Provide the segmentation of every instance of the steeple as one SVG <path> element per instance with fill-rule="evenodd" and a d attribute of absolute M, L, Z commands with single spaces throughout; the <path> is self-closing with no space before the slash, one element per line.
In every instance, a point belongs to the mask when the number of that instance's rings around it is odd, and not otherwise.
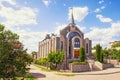
<path fill-rule="evenodd" d="M 75 24 L 74 21 L 73 10 L 73 8 L 71 8 L 71 21 L 70 19 L 71 22 L 69 23 Z"/>

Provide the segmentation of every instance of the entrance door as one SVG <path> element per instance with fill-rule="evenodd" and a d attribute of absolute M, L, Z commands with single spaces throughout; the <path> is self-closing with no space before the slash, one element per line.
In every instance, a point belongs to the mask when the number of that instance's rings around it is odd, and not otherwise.
<path fill-rule="evenodd" d="M 79 56 L 79 50 L 74 50 L 74 58 L 78 58 Z"/>

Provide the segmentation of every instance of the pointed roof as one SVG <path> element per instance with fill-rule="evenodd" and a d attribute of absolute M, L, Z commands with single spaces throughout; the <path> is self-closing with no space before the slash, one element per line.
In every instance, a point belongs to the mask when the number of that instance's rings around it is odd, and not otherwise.
<path fill-rule="evenodd" d="M 75 24 L 74 21 L 73 10 L 73 8 L 71 8 L 71 18 L 70 23 Z"/>

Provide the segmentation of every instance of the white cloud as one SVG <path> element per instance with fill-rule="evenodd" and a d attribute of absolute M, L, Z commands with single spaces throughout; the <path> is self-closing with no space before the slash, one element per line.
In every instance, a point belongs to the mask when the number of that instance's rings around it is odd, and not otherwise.
<path fill-rule="evenodd" d="M 42 0 L 45 6 L 48 7 L 51 1 L 49 0 Z"/>
<path fill-rule="evenodd" d="M 20 42 L 21 40 L 24 44 L 24 48 L 27 48 L 28 50 L 29 51 L 27 52 L 38 51 L 38 47 L 39 41 L 43 40 L 45 36 L 48 32 L 38 32 L 23 30 L 18 30 L 17 32 L 20 36 Z"/>
<path fill-rule="evenodd" d="M 60 30 L 61 30 L 67 26 L 67 24 L 59 25 L 59 23 L 55 29 L 55 34 L 58 34 L 59 36 Z"/>
<path fill-rule="evenodd" d="M 73 7 L 73 11 L 74 19 L 79 22 L 83 20 L 88 14 L 88 7 L 84 6 L 86 7 Z M 69 19 L 70 21 L 71 17 L 71 9 L 69 9 L 69 14 L 68 12 Z"/>
<path fill-rule="evenodd" d="M 100 9 L 98 8 L 96 8 L 94 12 L 97 12 L 95 13 L 100 12 Z"/>
<path fill-rule="evenodd" d="M 102 6 L 101 9 L 104 9 L 105 7 L 106 6 Z"/>
<path fill-rule="evenodd" d="M 2 7 L 0 10 L 0 17 L 2 17 L 6 19 L 7 20 L 1 23 L 5 24 L 7 26 L 17 26 L 31 24 L 37 24 L 36 19 L 36 10 L 33 9 L 28 7 L 23 7 L 17 10 L 14 9 L 9 7 Z"/>
<path fill-rule="evenodd" d="M 91 31 L 85 34 L 85 37 L 89 37 L 92 41 L 92 45 L 95 46 L 95 45 L 100 43 L 103 47 L 104 47 L 108 46 L 109 42 L 117 40 L 116 37 L 120 37 L 119 33 L 120 35 L 120 22 L 115 22 L 117 23 L 111 23 L 111 26 L 107 28 L 94 28 L 96 27 L 92 28 L 91 27 Z"/>
<path fill-rule="evenodd" d="M 81 31 L 84 33 L 86 31 L 86 27 L 82 26 L 76 25 L 80 30 Z"/>
<path fill-rule="evenodd" d="M 104 3 L 104 0 L 100 0 L 99 3 L 100 4 Z"/>
<path fill-rule="evenodd" d="M 102 11 L 100 10 L 102 10 L 106 7 L 104 6 L 103 6 L 99 8 L 96 8 L 94 12 L 97 13 Z"/>
<path fill-rule="evenodd" d="M 95 16 L 97 17 L 95 18 L 97 18 L 102 22 L 112 22 L 112 19 L 110 18 L 103 17 L 103 16 L 99 14 Z"/>
<path fill-rule="evenodd" d="M 25 29 L 21 29 L 20 26 L 30 25 L 34 24 L 38 24 L 37 23 L 36 19 L 38 10 L 33 8 L 21 6 L 19 8 L 18 5 L 15 1 L 16 0 L 0 0 L 0 19 L 1 17 L 0 23 L 4 24 L 6 27 L 6 29 L 8 29 L 15 33 L 18 33 L 16 34 L 20 35 L 20 41 L 22 41 L 25 46 L 25 48 L 29 48 L 29 50 L 27 51 L 32 52 L 30 51 L 35 50 L 37 51 L 38 46 L 37 46 L 40 39 L 41 41 L 42 37 L 48 32 L 36 32 Z M 6 2 L 12 6 L 9 6 L 9 7 L 3 4 L 5 2 Z"/>

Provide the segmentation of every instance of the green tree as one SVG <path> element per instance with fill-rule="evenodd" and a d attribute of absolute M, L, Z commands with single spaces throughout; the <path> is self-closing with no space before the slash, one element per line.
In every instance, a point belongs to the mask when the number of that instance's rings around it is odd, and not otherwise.
<path fill-rule="evenodd" d="M 81 47 L 80 50 L 80 55 L 79 56 L 80 62 L 84 62 L 85 60 L 85 51 L 84 47 Z"/>
<path fill-rule="evenodd" d="M 114 49 L 112 49 L 111 52 L 112 59 L 117 59 L 118 57 L 118 50 Z"/>
<path fill-rule="evenodd" d="M 118 59 L 120 63 L 120 49 L 118 52 Z"/>
<path fill-rule="evenodd" d="M 61 51 L 57 50 L 59 51 L 49 53 L 48 58 L 48 63 L 49 61 L 51 67 L 52 64 L 55 64 L 55 70 L 58 66 L 58 64 L 62 63 L 64 58 L 64 54 L 63 51 Z"/>
<path fill-rule="evenodd" d="M 17 34 L 13 33 L 12 32 L 8 30 L 4 30 L 5 27 L 2 25 L 0 25 L 0 78 L 4 79 L 5 80 L 7 78 L 13 78 L 11 79 L 16 80 L 17 75 L 18 76 L 22 76 L 24 77 L 28 69 L 26 66 L 30 64 L 32 60 L 32 58 L 27 54 L 26 50 L 23 50 L 23 46 L 22 43 L 19 42 L 19 36 Z"/>
<path fill-rule="evenodd" d="M 103 59 L 102 48 L 99 43 L 98 45 L 97 43 L 96 48 L 96 50 L 97 60 L 101 62 L 103 62 Z"/>
<path fill-rule="evenodd" d="M 112 45 L 112 48 L 120 47 L 120 41 L 116 42 Z"/>
<path fill-rule="evenodd" d="M 101 51 L 100 58 L 100 62 L 103 63 L 104 61 L 103 62 L 104 56 L 102 52 Z"/>
<path fill-rule="evenodd" d="M 36 51 L 32 51 L 31 55 L 32 53 L 32 58 L 35 59 L 37 59 L 37 52 Z"/>
<path fill-rule="evenodd" d="M 105 59 L 109 58 L 109 51 L 105 49 L 103 50 L 102 51 L 104 58 L 107 58 Z"/>

